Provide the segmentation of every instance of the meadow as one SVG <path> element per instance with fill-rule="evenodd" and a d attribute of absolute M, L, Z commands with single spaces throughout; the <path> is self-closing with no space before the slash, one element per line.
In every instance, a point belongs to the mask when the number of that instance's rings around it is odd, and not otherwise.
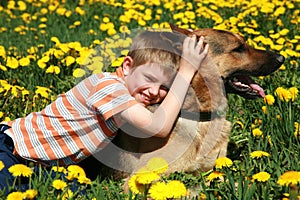
<path fill-rule="evenodd" d="M 125 194 L 121 186 L 122 182 L 111 179 L 99 180 L 90 180 L 79 166 L 73 166 L 69 168 L 55 167 L 51 170 L 56 173 L 55 178 L 46 173 L 33 174 L 30 167 L 21 166 L 12 170 L 16 177 L 16 181 L 11 187 L 8 195 L 0 191 L 0 199 L 145 199 L 149 198 L 158 199 L 260 199 L 300 199 L 300 99 L 298 93 L 300 86 L 300 73 L 299 69 L 300 55 L 300 0 L 200 0 L 194 1 L 172 0 L 76 0 L 72 1 L 62 0 L 11 0 L 0 2 L 0 121 L 8 121 L 42 109 L 52 101 L 61 93 L 65 92 L 89 74 L 98 73 L 104 70 L 113 71 L 121 62 L 122 55 L 126 54 L 131 39 L 117 37 L 129 30 L 147 28 L 169 28 L 169 22 L 184 28 L 198 29 L 203 28 L 213 28 L 232 31 L 245 37 L 248 43 L 257 48 L 278 52 L 285 56 L 286 60 L 283 66 L 272 75 L 255 79 L 265 88 L 266 98 L 251 101 L 235 95 L 229 95 L 229 109 L 226 115 L 233 125 L 227 157 L 218 159 L 214 169 L 196 176 L 184 173 L 176 173 L 166 177 L 156 173 L 146 180 L 141 177 L 131 183 L 131 193 Z M 30 188 L 26 191 L 15 190 L 22 175 L 30 178 Z M 103 48 L 102 55 L 93 55 L 93 49 L 99 45 Z M 77 181 L 77 189 L 72 188 L 74 179 Z M 62 172 L 68 172 L 68 177 L 62 178 Z M 0 170 L 4 167 L 0 164 Z"/>

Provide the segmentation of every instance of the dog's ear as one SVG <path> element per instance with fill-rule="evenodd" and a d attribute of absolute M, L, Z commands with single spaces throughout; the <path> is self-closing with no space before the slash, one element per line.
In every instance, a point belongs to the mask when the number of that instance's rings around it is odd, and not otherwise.
<path fill-rule="evenodd" d="M 188 36 L 192 34 L 190 33 L 193 33 L 193 31 L 186 29 L 180 28 L 173 24 L 169 23 L 170 26 L 173 32 L 176 32 L 181 33 Z"/>
<path fill-rule="evenodd" d="M 184 39 L 185 37 L 187 37 L 182 34 L 170 32 L 161 32 L 160 35 L 163 40 L 168 42 L 173 48 L 171 51 L 171 52 L 176 51 L 174 52 L 180 55 L 182 50 L 182 43 Z"/>

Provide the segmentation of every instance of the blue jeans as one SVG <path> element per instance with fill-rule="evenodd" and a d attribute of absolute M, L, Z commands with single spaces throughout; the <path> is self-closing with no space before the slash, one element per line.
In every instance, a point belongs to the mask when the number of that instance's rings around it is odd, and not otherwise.
<path fill-rule="evenodd" d="M 12 191 L 9 191 L 9 186 L 13 186 L 12 185 L 15 179 L 12 175 L 8 170 L 10 166 L 17 164 L 27 164 L 25 160 L 20 159 L 16 156 L 13 154 L 14 148 L 14 144 L 12 139 L 6 134 L 5 135 L 5 130 L 9 129 L 10 127 L 6 125 L 2 124 L 0 124 L 0 160 L 4 163 L 5 167 L 1 170 L 0 171 L 0 190 L 4 190 L 5 189 L 6 194 L 7 194 Z M 25 191 L 29 188 L 29 184 L 28 179 L 24 178 L 22 181 L 21 187 L 21 191 Z M 77 180 L 74 180 L 71 189 L 73 192 L 77 191 L 80 185 L 77 182 Z M 40 168 L 36 167 L 34 169 L 34 173 L 37 173 L 39 169 Z M 52 178 L 56 177 L 54 172 L 52 172 L 52 173 Z M 82 196 L 85 192 L 86 191 L 81 191 Z M 49 172 L 52 170 L 48 169 L 44 169 Z M 19 188 L 10 188 L 14 190 Z M 64 173 L 63 178 L 65 175 Z"/>
<path fill-rule="evenodd" d="M 11 186 L 15 178 L 12 175 L 8 170 L 10 166 L 17 164 L 23 164 L 13 153 L 14 149 L 14 145 L 13 141 L 9 136 L 4 133 L 4 131 L 10 128 L 9 126 L 2 124 L 0 124 L 0 159 L 3 163 L 5 167 L 1 170 L 0 171 L 0 190 L 6 189 L 6 193 L 10 192 L 8 190 L 9 186 Z"/>

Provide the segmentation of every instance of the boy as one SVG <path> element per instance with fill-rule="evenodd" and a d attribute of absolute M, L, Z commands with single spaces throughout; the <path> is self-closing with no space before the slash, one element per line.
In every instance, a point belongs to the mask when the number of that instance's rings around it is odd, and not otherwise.
<path fill-rule="evenodd" d="M 12 165 L 28 160 L 48 166 L 55 165 L 66 165 L 77 163 L 101 149 L 115 136 L 119 127 L 124 123 L 130 123 L 150 136 L 165 137 L 169 134 L 180 110 L 191 80 L 205 58 L 208 51 L 208 45 L 203 45 L 203 36 L 197 43 L 196 36 L 188 37 L 184 40 L 181 58 L 172 51 L 172 45 L 166 40 L 162 40 L 159 32 L 150 32 L 146 31 L 134 39 L 129 52 L 120 68 L 114 73 L 107 73 L 91 75 L 66 93 L 61 95 L 52 103 L 40 112 L 34 112 L 23 118 L 16 119 L 0 126 L 0 159 L 6 167 L 0 171 L 0 190 L 6 187 L 6 176 L 10 182 L 14 179 L 7 170 Z M 162 102 L 154 113 L 147 110 L 144 106 Z M 173 72 L 179 66 L 177 74 Z"/>

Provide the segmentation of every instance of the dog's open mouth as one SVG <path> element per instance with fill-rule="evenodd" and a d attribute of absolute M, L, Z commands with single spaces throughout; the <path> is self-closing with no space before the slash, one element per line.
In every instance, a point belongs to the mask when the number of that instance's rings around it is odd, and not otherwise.
<path fill-rule="evenodd" d="M 225 88 L 227 93 L 233 93 L 237 94 L 246 98 L 256 99 L 257 98 L 263 98 L 266 96 L 262 87 L 255 83 L 255 81 L 248 76 L 244 75 L 236 75 L 225 79 Z"/>

